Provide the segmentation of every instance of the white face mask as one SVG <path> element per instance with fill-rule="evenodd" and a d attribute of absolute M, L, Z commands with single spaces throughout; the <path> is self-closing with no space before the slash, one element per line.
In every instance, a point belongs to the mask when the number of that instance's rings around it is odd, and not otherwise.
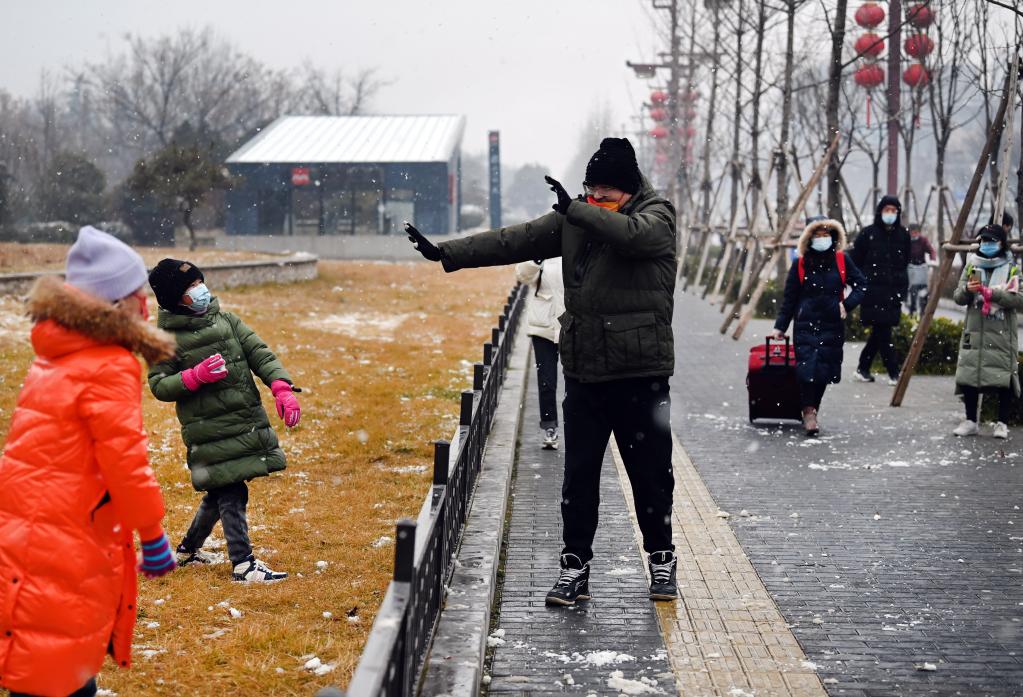
<path fill-rule="evenodd" d="M 811 246 L 815 251 L 822 252 L 829 250 L 832 246 L 833 242 L 830 236 L 826 237 L 814 237 L 811 242 Z"/>
<path fill-rule="evenodd" d="M 894 225 L 897 219 L 897 213 L 882 213 L 881 220 L 887 225 Z"/>

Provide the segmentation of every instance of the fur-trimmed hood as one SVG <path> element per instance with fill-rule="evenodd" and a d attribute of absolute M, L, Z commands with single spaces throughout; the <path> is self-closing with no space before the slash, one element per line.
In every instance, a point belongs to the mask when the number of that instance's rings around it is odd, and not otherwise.
<path fill-rule="evenodd" d="M 810 223 L 804 230 L 799 239 L 798 246 L 798 252 L 800 256 L 804 256 L 807 252 L 813 235 L 816 230 L 826 227 L 832 229 L 833 249 L 837 251 L 843 250 L 846 245 L 846 232 L 843 225 L 838 221 L 831 219 L 822 219 Z"/>
<path fill-rule="evenodd" d="M 125 313 L 111 304 L 65 284 L 61 279 L 53 276 L 44 276 L 37 281 L 30 292 L 27 303 L 28 314 L 35 324 L 49 319 L 64 328 L 101 344 L 112 344 L 121 346 L 132 352 L 141 354 L 148 363 L 154 363 L 171 358 L 175 354 L 176 343 L 173 336 Z"/>

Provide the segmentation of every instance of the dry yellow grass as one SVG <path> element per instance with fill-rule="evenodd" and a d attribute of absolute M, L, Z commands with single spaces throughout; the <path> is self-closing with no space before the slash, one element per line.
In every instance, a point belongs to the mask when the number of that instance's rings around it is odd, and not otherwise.
<path fill-rule="evenodd" d="M 47 270 L 48 271 L 63 270 L 69 245 L 56 244 L 23 244 L 8 242 L 0 242 L 0 273 L 16 273 Z M 206 249 L 190 252 L 186 249 L 169 247 L 138 247 L 137 249 L 148 265 L 152 266 L 165 257 L 182 258 L 188 257 L 200 266 L 204 264 L 233 262 L 272 258 L 272 255 L 246 252 L 235 252 Z"/>
<path fill-rule="evenodd" d="M 253 546 L 274 567 L 292 573 L 289 581 L 269 587 L 249 587 L 231 583 L 229 564 L 180 570 L 162 580 L 142 581 L 134 669 L 117 671 L 108 661 L 99 684 L 121 695 L 309 695 L 322 685 L 348 684 L 391 573 L 394 545 L 380 539 L 393 536 L 397 518 L 416 515 L 430 484 L 433 438 L 449 437 L 457 421 L 457 394 L 470 385 L 470 362 L 477 361 L 514 278 L 510 268 L 479 270 L 446 275 L 435 265 L 321 262 L 319 280 L 302 284 L 249 287 L 219 293 L 224 308 L 238 313 L 274 348 L 301 388 L 302 423 L 289 434 L 279 424 L 267 389 L 264 400 L 290 461 L 287 471 L 251 482 L 249 517 Z M 156 402 L 145 390 L 144 407 L 153 464 L 164 489 L 168 512 L 165 523 L 175 545 L 189 523 L 201 495 L 191 489 L 172 405 Z M 0 437 L 5 435 L 14 400 L 31 355 L 14 301 L 0 298 Z M 320 678 L 302 667 L 313 654 L 336 668 Z M 215 550 L 224 553 L 218 525 Z M 359 621 L 350 623 L 346 615 L 355 608 Z"/>

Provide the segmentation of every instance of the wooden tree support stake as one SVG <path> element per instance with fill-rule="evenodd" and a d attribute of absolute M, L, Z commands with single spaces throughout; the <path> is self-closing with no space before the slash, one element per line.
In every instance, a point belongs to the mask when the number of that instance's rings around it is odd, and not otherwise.
<path fill-rule="evenodd" d="M 794 221 L 798 219 L 818 182 L 822 176 L 839 142 L 840 133 L 836 133 L 809 180 L 805 184 L 795 204 L 783 223 L 779 225 L 772 242 L 775 246 L 774 253 L 769 257 L 763 257 L 750 278 L 758 282 L 741 316 L 739 312 L 743 307 L 742 294 L 737 299 L 722 329 L 722 333 L 726 332 L 733 319 L 739 317 L 739 322 L 731 338 L 739 340 L 767 286 L 769 275 L 764 275 L 764 270 L 775 266 L 786 251 L 781 244 Z"/>

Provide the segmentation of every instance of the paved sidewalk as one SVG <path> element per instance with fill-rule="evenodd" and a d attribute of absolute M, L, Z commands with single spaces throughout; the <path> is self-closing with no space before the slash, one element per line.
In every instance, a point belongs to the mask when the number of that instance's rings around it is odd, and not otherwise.
<path fill-rule="evenodd" d="M 560 490 L 563 477 L 563 450 L 545 451 L 539 447 L 539 411 L 534 370 L 526 393 L 516 473 L 512 486 L 511 513 L 496 630 L 492 632 L 493 658 L 489 670 L 491 695 L 539 695 L 569 692 L 581 695 L 649 694 L 677 694 L 643 569 L 644 559 L 633 535 L 631 519 L 609 450 L 602 470 L 600 524 L 594 546 L 590 587 L 593 598 L 572 608 L 545 608 L 544 597 L 557 578 L 561 545 Z"/>
<path fill-rule="evenodd" d="M 729 524 L 831 695 L 1023 695 L 1023 533 L 1021 461 L 1023 434 L 1016 429 L 1008 443 L 985 437 L 961 441 L 948 434 L 962 416 L 950 378 L 913 378 L 903 408 L 888 408 L 892 387 L 846 381 L 827 390 L 821 411 L 822 439 L 806 440 L 796 424 L 754 427 L 748 423 L 744 380 L 748 349 L 770 330 L 770 321 L 752 321 L 743 340 L 737 343 L 716 332 L 722 318 L 717 309 L 691 296 L 679 295 L 676 307 L 676 374 L 672 382 L 673 427 L 720 509 L 730 513 Z M 846 346 L 845 376 L 851 376 L 859 346 Z"/>

